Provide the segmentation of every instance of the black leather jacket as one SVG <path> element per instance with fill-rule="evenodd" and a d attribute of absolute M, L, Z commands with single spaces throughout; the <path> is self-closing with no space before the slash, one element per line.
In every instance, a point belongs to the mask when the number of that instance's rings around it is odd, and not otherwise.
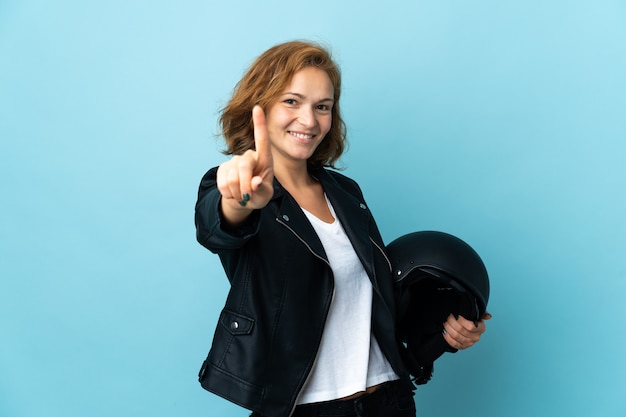
<path fill-rule="evenodd" d="M 314 364 L 334 289 L 332 272 L 322 245 L 307 218 L 290 194 L 274 180 L 274 196 L 265 208 L 255 211 L 244 226 L 235 230 L 227 230 L 221 221 L 219 211 L 220 194 L 216 187 L 216 168 L 212 168 L 202 179 L 196 209 L 197 240 L 205 247 L 219 255 L 231 287 L 216 329 L 211 349 L 200 370 L 199 377 L 202 387 L 239 405 L 270 417 L 286 417 L 291 414 L 298 396 Z M 398 349 L 395 330 L 395 305 L 390 263 L 384 251 L 384 245 L 378 229 L 356 182 L 334 171 L 321 169 L 311 172 L 320 182 L 370 278 L 374 290 L 372 322 L 372 330 L 383 352 L 397 374 L 402 377 L 408 377 Z"/>

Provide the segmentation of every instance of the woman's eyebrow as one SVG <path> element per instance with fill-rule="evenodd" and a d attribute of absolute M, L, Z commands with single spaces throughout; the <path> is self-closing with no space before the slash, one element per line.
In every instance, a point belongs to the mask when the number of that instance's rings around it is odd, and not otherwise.
<path fill-rule="evenodd" d="M 282 94 L 283 96 L 288 95 L 292 95 L 302 99 L 306 98 L 305 95 L 299 93 L 293 92 L 286 92 Z M 318 101 L 319 102 L 328 102 L 326 101 L 334 102 L 334 99 L 332 98 L 323 98 Z"/>

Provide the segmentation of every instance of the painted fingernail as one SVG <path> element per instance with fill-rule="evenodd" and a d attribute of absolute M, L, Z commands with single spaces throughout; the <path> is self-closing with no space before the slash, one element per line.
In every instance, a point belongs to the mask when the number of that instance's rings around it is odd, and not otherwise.
<path fill-rule="evenodd" d="M 248 193 L 244 193 L 242 197 L 243 197 L 243 200 L 242 201 L 246 203 L 250 200 L 250 195 Z"/>
<path fill-rule="evenodd" d="M 245 207 L 247 203 L 247 201 L 242 200 L 238 202 L 241 207 Z"/>

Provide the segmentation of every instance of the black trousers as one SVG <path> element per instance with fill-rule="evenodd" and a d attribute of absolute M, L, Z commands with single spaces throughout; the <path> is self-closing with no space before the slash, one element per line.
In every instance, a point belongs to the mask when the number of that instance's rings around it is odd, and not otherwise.
<path fill-rule="evenodd" d="M 416 410 L 413 398 L 414 394 L 412 382 L 405 380 L 398 380 L 383 384 L 380 388 L 369 394 L 365 394 L 357 398 L 349 400 L 335 400 L 326 402 L 298 405 L 291 417 L 416 417 Z M 257 413 L 252 413 L 250 417 L 264 417 Z"/>

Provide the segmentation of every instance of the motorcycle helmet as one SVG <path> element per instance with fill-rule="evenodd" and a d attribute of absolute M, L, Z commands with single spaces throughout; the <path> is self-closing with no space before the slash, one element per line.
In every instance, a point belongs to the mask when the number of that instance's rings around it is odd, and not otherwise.
<path fill-rule="evenodd" d="M 420 231 L 401 236 L 385 247 L 393 269 L 397 304 L 397 329 L 404 361 L 416 384 L 423 384 L 431 380 L 434 361 L 446 352 L 457 352 L 448 345 L 443 336 L 443 324 L 451 313 L 476 322 L 482 318 L 486 311 L 490 288 L 488 275 L 485 265 L 474 249 L 461 239 L 447 233 L 435 231 Z"/>

